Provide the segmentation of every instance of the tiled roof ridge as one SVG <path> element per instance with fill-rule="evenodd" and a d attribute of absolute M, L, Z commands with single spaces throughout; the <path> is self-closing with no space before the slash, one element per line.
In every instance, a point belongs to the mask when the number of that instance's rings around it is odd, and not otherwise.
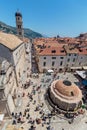
<path fill-rule="evenodd" d="M 0 44 L 1 44 L 10 49 L 11 50 L 13 50 L 21 44 L 24 42 L 21 40 L 16 36 L 12 34 L 8 34 L 0 31 Z"/>

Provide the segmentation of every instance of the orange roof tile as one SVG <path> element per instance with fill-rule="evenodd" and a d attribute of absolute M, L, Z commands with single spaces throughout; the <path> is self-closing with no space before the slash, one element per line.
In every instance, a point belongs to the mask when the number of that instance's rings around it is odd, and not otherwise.
<path fill-rule="evenodd" d="M 65 56 L 67 54 L 63 51 L 65 50 L 61 47 L 53 47 L 47 48 L 46 46 L 46 48 L 39 51 L 38 55 L 42 56 L 47 55 L 57 56 L 58 55 Z"/>
<path fill-rule="evenodd" d="M 73 47 L 75 46 L 70 46 L 66 45 L 65 47 L 64 45 L 64 48 L 67 54 L 68 53 L 69 54 L 78 53 L 78 49 L 76 48 Z"/>
<path fill-rule="evenodd" d="M 82 48 L 77 51 L 79 51 L 79 55 L 87 55 L 87 48 Z"/>
<path fill-rule="evenodd" d="M 39 50 L 40 50 L 40 48 L 38 49 L 38 44 L 39 45 L 43 46 L 43 45 L 47 48 L 43 49 L 41 50 L 43 51 L 39 52 L 39 55 L 63 55 L 59 50 L 59 48 L 62 48 L 65 44 L 65 52 L 68 53 L 75 53 L 79 54 L 83 55 L 81 54 L 86 55 L 87 53 L 87 52 L 84 48 L 82 52 L 79 51 L 77 47 L 81 47 L 82 48 L 87 46 L 87 41 L 86 40 L 84 41 L 83 39 L 83 41 L 79 38 L 72 38 L 68 37 L 60 38 L 62 37 L 57 38 L 55 37 L 53 38 L 37 38 L 34 40 L 34 44 L 36 47 L 36 51 L 37 49 Z M 57 48 L 56 53 L 54 54 L 52 54 L 50 50 L 53 48 L 53 47 Z M 50 46 L 50 49 L 49 48 Z"/>

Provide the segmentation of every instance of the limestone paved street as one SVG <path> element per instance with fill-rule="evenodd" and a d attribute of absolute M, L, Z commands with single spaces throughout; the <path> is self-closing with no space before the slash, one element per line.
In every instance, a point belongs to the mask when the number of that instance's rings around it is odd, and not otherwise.
<path fill-rule="evenodd" d="M 28 108 L 29 108 L 29 112 L 28 111 L 26 115 L 29 113 L 30 117 L 27 120 L 26 118 L 27 116 L 24 116 L 23 118 L 24 122 L 23 124 L 17 123 L 17 127 L 23 127 L 24 129 L 25 130 L 29 130 L 30 126 L 31 128 L 31 123 L 28 123 L 31 117 L 33 119 L 31 120 L 36 120 L 36 118 L 41 118 L 42 114 L 40 114 L 40 111 L 44 111 L 42 112 L 46 115 L 51 112 L 50 111 L 48 106 L 44 98 L 44 94 L 46 93 L 46 88 L 49 86 L 53 79 L 53 76 L 48 76 L 44 74 L 40 74 L 39 77 L 40 78 L 30 78 L 29 76 L 30 82 L 31 80 L 31 84 L 27 89 L 21 88 L 21 89 L 24 94 L 24 97 L 22 97 L 21 102 L 22 103 L 20 107 L 20 105 L 16 108 L 15 112 L 19 113 L 21 110 L 22 114 L 24 114 L 24 110 Z M 46 121 L 41 121 L 40 125 L 39 123 L 38 125 L 35 121 L 36 130 L 47 130 L 47 127 L 50 125 L 52 129 L 53 130 L 63 130 L 61 129 L 68 130 L 87 130 L 87 124 L 84 122 L 87 122 L 87 115 L 85 111 L 84 115 L 80 115 L 75 118 L 73 123 L 71 124 L 69 124 L 68 120 L 64 119 L 59 116 L 55 117 L 57 116 L 51 117 L 50 121 L 50 123 L 48 118 Z M 68 76 L 69 78 L 69 80 L 73 82 L 76 82 L 77 84 L 78 80 L 77 81 L 76 77 L 69 73 L 67 73 L 64 75 L 63 73 L 59 73 L 61 74 L 58 74 L 56 78 L 62 79 L 60 78 L 67 79 Z M 34 89 L 35 91 L 35 93 L 33 95 L 33 100 L 30 99 L 28 95 L 28 93 L 31 94 Z M 40 106 L 43 102 L 44 104 L 42 108 L 41 106 L 39 111 L 35 111 L 36 107 L 37 106 L 39 105 Z M 38 92 L 37 90 L 38 86 L 40 86 L 41 84 L 41 87 Z M 50 79 L 49 83 L 45 81 L 48 79 Z M 26 106 L 29 104 L 29 107 Z M 43 122 L 44 124 L 42 127 Z M 26 78 L 25 75 L 24 77 Z"/>
<path fill-rule="evenodd" d="M 22 99 L 22 105 L 18 107 L 17 108 L 15 111 L 16 112 L 20 112 L 21 111 L 23 113 L 25 109 L 26 108 L 27 108 L 29 107 L 25 107 L 27 106 L 28 102 L 30 104 L 29 109 L 30 108 L 29 114 L 31 115 L 29 116 L 33 118 L 34 121 L 36 118 L 40 118 L 41 114 L 40 116 L 39 112 L 35 112 L 35 109 L 38 104 L 42 104 L 41 103 L 42 96 L 41 98 L 42 95 L 38 94 L 38 92 L 35 92 L 37 93 L 33 96 L 33 100 L 31 103 L 28 96 L 27 97 L 28 92 L 31 93 L 32 91 L 32 89 L 34 85 L 35 84 L 39 82 L 40 82 L 40 78 L 39 80 L 37 79 L 33 80 L 34 84 L 32 85 L 27 89 L 23 89 L 23 91 L 25 94 L 24 98 L 23 96 Z M 25 122 L 25 126 L 24 124 L 22 125 L 26 128 L 24 129 L 27 130 L 29 128 L 30 124 L 28 122 L 27 124 L 28 120 L 27 121 L 25 117 L 25 119 L 26 121 Z M 41 125 L 37 125 L 37 128 L 38 130 L 41 129 Z M 46 126 L 42 128 L 42 130 L 46 129 Z M 36 104 L 34 104 L 34 100 L 36 100 Z M 43 108 L 44 110 L 44 107 Z"/>

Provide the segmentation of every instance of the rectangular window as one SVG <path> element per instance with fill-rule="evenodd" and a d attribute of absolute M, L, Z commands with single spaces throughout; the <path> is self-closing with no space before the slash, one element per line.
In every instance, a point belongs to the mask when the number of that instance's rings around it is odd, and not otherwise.
<path fill-rule="evenodd" d="M 76 56 L 76 54 L 73 55 Z"/>
<path fill-rule="evenodd" d="M 81 65 L 81 62 L 79 62 L 79 65 Z"/>
<path fill-rule="evenodd" d="M 60 59 L 63 59 L 65 57 L 60 57 Z"/>
<path fill-rule="evenodd" d="M 52 65 L 53 67 L 55 63 L 55 62 L 53 60 Z"/>
<path fill-rule="evenodd" d="M 43 58 L 46 59 L 46 57 Z"/>
<path fill-rule="evenodd" d="M 18 25 L 18 28 L 21 29 L 21 25 Z"/>
<path fill-rule="evenodd" d="M 71 60 L 69 59 L 66 61 L 69 62 Z"/>
<path fill-rule="evenodd" d="M 56 50 L 52 50 L 51 53 L 56 53 Z"/>
<path fill-rule="evenodd" d="M 20 33 L 19 31 L 19 35 L 22 35 L 21 31 Z"/>
<path fill-rule="evenodd" d="M 74 57 L 73 62 L 75 62 L 75 58 Z"/>
<path fill-rule="evenodd" d="M 46 66 L 46 62 L 43 62 L 43 66 Z"/>
<path fill-rule="evenodd" d="M 68 55 L 71 56 L 71 54 Z"/>
<path fill-rule="evenodd" d="M 52 57 L 52 59 L 56 59 L 56 57 Z"/>
<path fill-rule="evenodd" d="M 81 52 L 84 50 L 80 49 L 78 50 Z"/>
<path fill-rule="evenodd" d="M 18 19 L 19 20 L 20 20 L 19 16 Z"/>
<path fill-rule="evenodd" d="M 60 66 L 62 66 L 63 62 L 62 60 L 60 63 Z"/>
<path fill-rule="evenodd" d="M 61 50 L 62 54 L 64 51 L 65 50 Z"/>

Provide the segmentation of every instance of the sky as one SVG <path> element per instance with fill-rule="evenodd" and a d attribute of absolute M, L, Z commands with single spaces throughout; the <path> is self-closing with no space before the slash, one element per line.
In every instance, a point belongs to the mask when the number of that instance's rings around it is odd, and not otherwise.
<path fill-rule="evenodd" d="M 81 33 L 83 33 L 87 32 L 87 0 L 0 0 L 0 21 L 4 22 L 7 24 L 12 26 L 16 26 L 15 21 L 15 13 L 18 9 L 22 14 L 23 18 L 23 27 L 32 29 L 33 30 L 42 34 L 49 36 L 54 36 L 59 35 L 62 37 L 66 37 L 68 36 L 73 37 L 77 36 Z"/>

